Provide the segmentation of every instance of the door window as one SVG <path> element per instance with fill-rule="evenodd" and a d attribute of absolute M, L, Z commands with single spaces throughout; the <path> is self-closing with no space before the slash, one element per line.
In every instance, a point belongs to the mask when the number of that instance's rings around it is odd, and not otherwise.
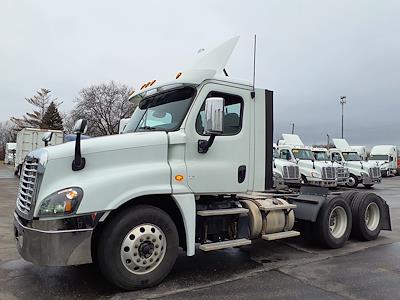
<path fill-rule="evenodd" d="M 342 161 L 341 155 L 339 153 L 335 152 L 333 152 L 332 155 L 332 160 L 335 161 Z"/>
<path fill-rule="evenodd" d="M 243 104 L 243 100 L 240 96 L 224 93 L 212 91 L 208 94 L 206 98 L 215 97 L 221 97 L 225 99 L 224 114 L 223 135 L 234 135 L 238 134 L 241 130 L 242 126 Z M 199 135 L 204 135 L 205 113 L 205 102 L 204 102 L 196 120 L 196 130 Z"/>
<path fill-rule="evenodd" d="M 287 149 L 283 149 L 281 150 L 280 151 L 280 158 L 282 159 L 289 160 L 291 159 L 291 155 L 289 150 Z"/>

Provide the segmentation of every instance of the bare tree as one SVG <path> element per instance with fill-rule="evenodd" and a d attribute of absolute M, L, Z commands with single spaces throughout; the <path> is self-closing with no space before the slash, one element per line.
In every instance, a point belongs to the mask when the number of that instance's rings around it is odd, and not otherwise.
<path fill-rule="evenodd" d="M 17 131 L 16 130 L 15 125 L 8 121 L 0 123 L 0 160 L 3 160 L 4 158 L 5 149 L 6 143 L 13 142 L 17 141 L 16 140 L 16 135 Z"/>
<path fill-rule="evenodd" d="M 70 115 L 65 123 L 71 123 L 70 119 L 76 120 L 82 118 L 87 119 L 89 124 L 88 129 L 88 134 L 92 136 L 110 135 L 118 133 L 119 123 L 120 119 L 130 117 L 134 109 L 134 105 L 128 100 L 130 89 L 128 86 L 111 81 L 111 82 L 98 85 L 93 85 L 83 89 L 79 92 L 79 96 L 75 100 L 75 105 Z M 67 125 L 66 127 L 71 127 Z"/>
<path fill-rule="evenodd" d="M 57 98 L 51 98 L 51 91 L 42 87 L 34 96 L 29 98 L 24 98 L 27 102 L 35 107 L 34 111 L 31 113 L 27 113 L 21 118 L 11 117 L 11 121 L 20 129 L 27 127 L 36 128 L 43 128 L 43 117 L 48 108 L 49 104 L 53 102 L 57 108 L 61 103 L 57 101 Z"/>

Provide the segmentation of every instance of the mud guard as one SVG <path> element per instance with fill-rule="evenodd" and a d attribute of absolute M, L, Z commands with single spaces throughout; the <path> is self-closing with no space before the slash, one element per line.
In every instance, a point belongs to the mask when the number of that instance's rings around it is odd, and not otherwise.
<path fill-rule="evenodd" d="M 327 197 L 329 194 L 329 189 L 324 187 L 302 186 L 300 192 L 298 196 L 288 198 L 288 202 L 297 206 L 294 210 L 295 218 L 306 221 L 316 222 L 317 217 L 321 207 L 326 201 L 329 201 Z"/>

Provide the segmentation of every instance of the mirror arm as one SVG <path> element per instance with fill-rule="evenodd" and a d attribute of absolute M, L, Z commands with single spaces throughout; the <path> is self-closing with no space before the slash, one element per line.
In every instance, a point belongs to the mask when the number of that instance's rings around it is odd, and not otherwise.
<path fill-rule="evenodd" d="M 76 133 L 75 150 L 75 155 L 74 159 L 72 163 L 72 169 L 73 171 L 77 171 L 82 170 L 85 166 L 85 158 L 82 157 L 81 152 L 81 133 L 77 132 L 79 133 Z"/>
<path fill-rule="evenodd" d="M 198 153 L 207 153 L 209 148 L 211 147 L 214 141 L 216 136 L 215 134 L 211 134 L 209 139 L 207 140 L 199 140 L 198 143 Z"/>

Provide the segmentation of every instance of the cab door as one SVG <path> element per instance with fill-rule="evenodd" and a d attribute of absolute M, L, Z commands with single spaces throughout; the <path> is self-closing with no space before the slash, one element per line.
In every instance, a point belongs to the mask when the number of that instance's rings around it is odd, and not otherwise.
<path fill-rule="evenodd" d="M 185 128 L 187 141 L 185 152 L 185 160 L 187 168 L 188 182 L 189 188 L 195 193 L 231 193 L 246 192 L 248 188 L 250 171 L 250 107 L 250 91 L 234 87 L 221 85 L 212 83 L 208 83 L 201 88 L 189 114 Z M 223 134 L 216 137 L 211 147 L 209 148 L 207 153 L 199 153 L 198 148 L 198 144 L 200 140 L 208 140 L 209 136 L 203 134 L 204 124 L 204 114 L 205 100 L 210 97 L 221 97 L 225 99 L 224 114 Z"/>

